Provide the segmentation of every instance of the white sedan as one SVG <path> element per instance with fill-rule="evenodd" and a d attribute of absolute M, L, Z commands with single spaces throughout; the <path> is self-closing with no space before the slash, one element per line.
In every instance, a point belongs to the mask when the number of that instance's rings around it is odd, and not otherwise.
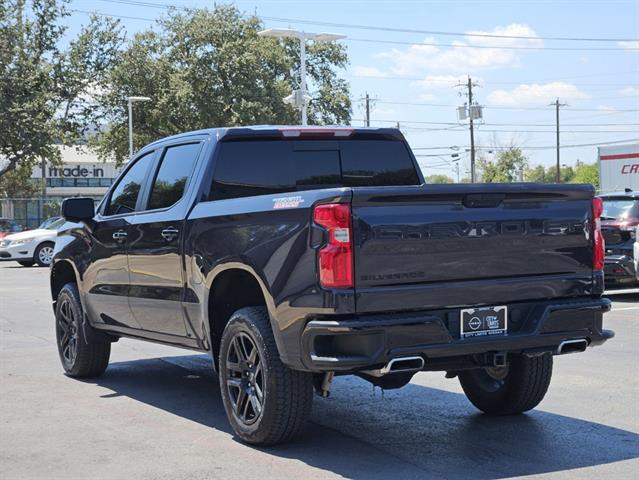
<path fill-rule="evenodd" d="M 42 228 L 46 223 L 42 225 L 37 229 L 17 233 L 9 235 L 0 240 L 0 260 L 9 260 L 16 261 L 23 266 L 32 266 L 34 263 L 40 266 L 49 266 L 52 260 L 57 233 L 57 230 L 65 223 L 64 219 L 60 218 Z"/>

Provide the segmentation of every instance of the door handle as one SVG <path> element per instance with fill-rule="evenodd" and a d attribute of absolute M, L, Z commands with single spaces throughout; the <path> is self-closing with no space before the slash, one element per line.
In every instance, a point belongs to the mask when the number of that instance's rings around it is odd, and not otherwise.
<path fill-rule="evenodd" d="M 166 241 L 171 241 L 178 237 L 179 231 L 177 228 L 173 227 L 167 227 L 166 229 L 162 230 L 161 235 Z"/>
<path fill-rule="evenodd" d="M 127 232 L 123 230 L 118 230 L 120 231 L 117 231 L 112 234 L 112 238 L 116 241 L 121 242 L 119 241 L 124 241 L 127 237 Z"/>

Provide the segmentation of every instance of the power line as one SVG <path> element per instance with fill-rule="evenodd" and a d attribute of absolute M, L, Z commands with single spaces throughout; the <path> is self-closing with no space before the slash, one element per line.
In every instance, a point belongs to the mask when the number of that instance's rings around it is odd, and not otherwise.
<path fill-rule="evenodd" d="M 261 16 L 262 19 L 276 22 L 293 23 L 365 30 L 420 34 L 448 36 L 456 36 L 478 38 L 486 38 L 509 39 L 532 40 L 571 41 L 594 42 L 630 42 L 639 40 L 635 38 L 574 37 L 506 35 L 476 32 L 456 32 L 414 29 L 356 24 L 351 24 L 332 22 L 297 19 L 279 17 Z M 184 9 L 186 7 L 169 4 L 135 0 L 99 0 L 103 2 L 141 6 L 146 7 L 168 9 L 173 8 Z"/>
<path fill-rule="evenodd" d="M 618 144 L 630 143 L 639 141 L 639 138 L 632 138 L 628 139 L 607 141 L 602 141 L 594 143 L 575 144 L 563 145 L 562 148 L 575 148 L 593 146 L 600 146 Z M 550 146 L 527 146 L 517 147 L 523 150 L 535 150 L 556 149 L 555 144 Z M 476 149 L 508 150 L 513 147 L 487 146 L 476 146 Z M 420 150 L 425 147 L 417 147 L 413 148 L 411 146 L 411 151 Z M 449 147 L 426 147 L 427 148 L 440 148 L 444 149 Z"/>
<path fill-rule="evenodd" d="M 394 101 L 381 99 L 376 102 L 381 104 L 402 105 L 417 106 L 440 107 L 457 107 L 453 104 L 443 104 L 418 102 Z M 483 105 L 484 108 L 507 110 L 531 110 L 548 111 L 548 107 L 513 107 L 494 105 Z M 601 112 L 600 109 L 574 108 L 569 108 L 568 111 Z M 616 113 L 627 112 L 639 112 L 639 109 L 619 109 L 614 112 Z M 610 113 L 608 112 L 602 112 L 603 113 Z"/>
<path fill-rule="evenodd" d="M 342 41 L 351 42 L 356 42 L 418 46 L 448 47 L 453 48 L 487 49 L 508 50 L 529 50 L 552 51 L 622 51 L 635 50 L 639 51 L 639 48 L 631 47 L 562 47 L 542 46 L 486 45 L 461 44 L 451 43 L 427 42 L 418 42 L 387 40 L 363 38 L 358 38 L 348 37 Z M 112 17 L 130 19 L 148 21 L 154 21 L 154 19 L 121 15 L 117 14 L 109 14 L 98 12 L 93 12 L 93 14 Z M 87 10 L 71 9 L 75 12 L 90 14 Z M 105 1 L 130 4 L 119 0 L 100 0 Z M 265 20 L 269 17 L 257 17 Z M 139 5 L 136 2 L 132 5 Z"/>
<path fill-rule="evenodd" d="M 376 122 L 390 123 L 394 123 L 398 122 L 402 123 L 411 124 L 442 125 L 459 126 L 462 128 L 463 124 L 456 122 L 444 122 L 426 121 L 399 119 L 380 119 Z M 556 123 L 483 123 L 479 125 L 486 126 L 537 126 L 541 127 L 554 126 Z M 579 127 L 590 126 L 594 127 L 607 126 L 639 126 L 639 123 L 608 123 L 602 124 L 596 123 L 574 123 L 572 124 L 564 124 L 564 126 L 574 126 Z M 366 119 L 352 119 L 355 121 L 363 121 Z M 550 111 L 547 107 L 544 111 Z"/>
<path fill-rule="evenodd" d="M 555 51 L 639 51 L 639 47 L 563 47 L 541 46 L 516 46 L 494 45 L 478 45 L 450 43 L 426 42 L 417 42 L 392 40 L 369 39 L 348 37 L 343 41 L 350 42 L 374 43 L 385 44 L 417 46 L 450 47 L 457 48 L 487 49 L 510 50 L 532 50 Z"/>

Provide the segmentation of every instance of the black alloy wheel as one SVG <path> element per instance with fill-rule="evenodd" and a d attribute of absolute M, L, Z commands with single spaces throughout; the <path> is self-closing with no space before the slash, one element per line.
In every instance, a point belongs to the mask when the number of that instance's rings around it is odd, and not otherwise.
<path fill-rule="evenodd" d="M 255 445 L 272 445 L 288 441 L 301 432 L 311 410 L 313 395 L 313 377 L 311 373 L 293 370 L 282 363 L 276 344 L 267 310 L 263 307 L 245 307 L 236 311 L 225 326 L 221 336 L 218 357 L 219 384 L 225 411 L 230 424 L 236 435 L 244 442 Z"/>
<path fill-rule="evenodd" d="M 56 327 L 60 353 L 61 358 L 66 367 L 71 368 L 74 364 L 77 356 L 79 324 L 73 313 L 70 298 L 64 297 L 59 301 L 61 302 L 58 306 L 58 314 L 56 320 Z"/>
<path fill-rule="evenodd" d="M 245 333 L 240 331 L 235 334 L 227 351 L 226 360 L 226 383 L 229 397 L 232 403 L 234 415 L 245 425 L 250 425 L 256 422 L 260 416 L 264 407 L 265 374 L 258 348 L 250 337 Z"/>
<path fill-rule="evenodd" d="M 77 378 L 97 377 L 105 371 L 108 365 L 110 354 L 110 341 L 100 338 L 95 338 L 98 336 L 90 325 L 83 324 L 85 314 L 81 303 L 77 285 L 73 283 L 67 283 L 61 290 L 57 298 L 55 316 L 55 328 L 58 351 L 61 362 L 66 375 Z"/>

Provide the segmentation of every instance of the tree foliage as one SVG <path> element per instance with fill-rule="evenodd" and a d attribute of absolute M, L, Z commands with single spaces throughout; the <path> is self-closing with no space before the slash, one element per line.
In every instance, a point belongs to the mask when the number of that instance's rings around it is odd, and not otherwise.
<path fill-rule="evenodd" d="M 592 184 L 598 190 L 600 186 L 599 177 L 599 170 L 597 164 L 584 164 L 582 163 L 576 167 L 574 176 L 571 180 L 572 183 L 585 183 Z"/>
<path fill-rule="evenodd" d="M 95 106 L 90 105 L 88 98 L 112 65 L 122 40 L 117 21 L 95 18 L 64 48 L 59 47 L 66 29 L 62 22 L 67 14 L 64 0 L 3 0 L 0 4 L 0 134 L 0 177 L 20 167 L 28 171 L 42 159 L 55 163 L 60 154 L 54 143 L 76 143 L 93 124 Z"/>
<path fill-rule="evenodd" d="M 426 177 L 425 178 L 425 183 L 430 184 L 445 184 L 454 183 L 454 180 L 446 175 L 440 174 L 434 174 Z"/>
<path fill-rule="evenodd" d="M 118 64 L 108 73 L 100 103 L 105 107 L 104 119 L 110 127 L 94 139 L 102 156 L 111 155 L 120 163 L 128 158 L 128 112 L 124 97 L 140 95 L 151 97 L 151 102 L 135 104 L 133 108 L 134 139 L 137 147 L 162 137 L 185 131 L 213 127 L 252 124 L 282 124 L 299 123 L 298 111 L 281 101 L 299 80 L 294 70 L 299 67 L 299 41 L 258 37 L 257 32 L 263 28 L 258 18 L 244 15 L 234 6 L 217 6 L 213 9 L 173 10 L 153 28 L 135 35 L 120 55 Z M 310 124 L 328 124 L 349 123 L 351 110 L 348 84 L 337 76 L 337 70 L 348 64 L 345 46 L 332 42 L 310 42 L 307 49 L 307 68 L 312 98 L 308 116 Z"/>
<path fill-rule="evenodd" d="M 484 157 L 480 158 L 478 162 L 482 182 L 489 183 L 505 183 L 518 181 L 522 172 L 527 166 L 528 160 L 520 148 L 512 146 L 506 149 L 500 150 L 497 154 L 495 159 L 491 161 Z"/>
<path fill-rule="evenodd" d="M 557 181 L 556 166 L 550 166 L 544 169 L 544 167 L 540 165 L 536 165 L 535 167 L 527 168 L 524 174 L 524 179 L 529 182 L 550 183 L 554 183 Z M 560 169 L 560 177 L 561 183 L 574 183 L 573 181 L 575 174 L 575 169 L 570 166 L 562 166 Z"/>
<path fill-rule="evenodd" d="M 34 181 L 30 180 L 31 172 L 31 168 L 27 165 L 20 165 L 0 177 L 0 198 L 29 198 L 37 196 L 41 192 L 43 188 L 42 180 Z"/>

